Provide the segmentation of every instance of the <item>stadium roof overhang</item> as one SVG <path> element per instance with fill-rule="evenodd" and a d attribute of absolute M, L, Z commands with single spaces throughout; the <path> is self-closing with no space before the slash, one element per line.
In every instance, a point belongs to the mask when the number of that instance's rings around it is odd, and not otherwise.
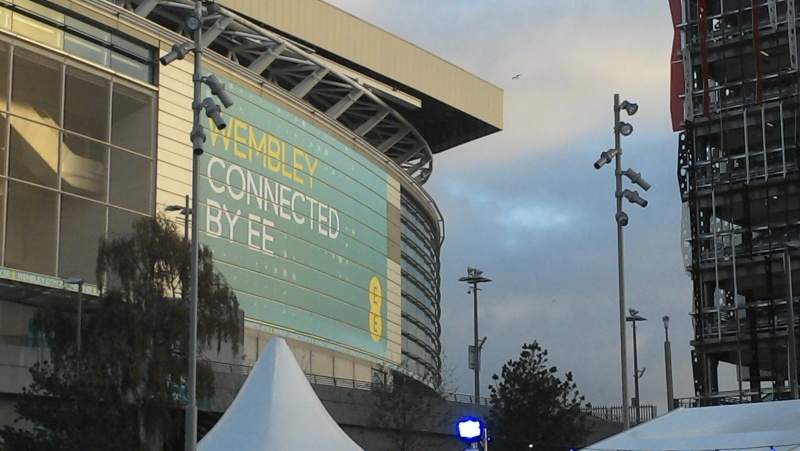
<path fill-rule="evenodd" d="M 202 45 L 258 75 L 266 82 L 280 87 L 342 125 L 393 161 L 417 182 L 424 183 L 432 172 L 433 154 L 497 131 L 499 127 L 491 124 L 420 91 L 397 82 L 385 74 L 371 70 L 304 40 L 287 36 L 221 5 L 221 13 L 205 15 L 202 36 Z M 184 19 L 194 8 L 194 0 L 106 0 L 185 36 L 189 36 Z"/>

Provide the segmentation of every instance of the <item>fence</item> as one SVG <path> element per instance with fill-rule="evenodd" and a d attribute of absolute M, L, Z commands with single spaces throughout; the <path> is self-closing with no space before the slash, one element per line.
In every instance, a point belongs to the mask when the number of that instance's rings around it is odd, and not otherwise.
<path fill-rule="evenodd" d="M 624 410 L 622 406 L 598 407 L 583 407 L 582 412 L 593 416 L 602 419 L 615 422 L 622 422 L 622 414 Z M 629 417 L 631 425 L 639 424 L 653 419 L 657 417 L 657 407 L 654 405 L 643 405 L 641 406 L 629 406 Z"/>

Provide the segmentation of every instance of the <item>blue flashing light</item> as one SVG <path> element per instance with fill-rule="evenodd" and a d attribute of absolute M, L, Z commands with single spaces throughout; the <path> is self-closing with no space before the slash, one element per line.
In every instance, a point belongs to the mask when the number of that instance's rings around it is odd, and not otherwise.
<path fill-rule="evenodd" d="M 474 417 L 468 417 L 458 421 L 457 426 L 458 436 L 465 441 L 476 441 L 483 436 L 484 426 L 481 421 Z"/>

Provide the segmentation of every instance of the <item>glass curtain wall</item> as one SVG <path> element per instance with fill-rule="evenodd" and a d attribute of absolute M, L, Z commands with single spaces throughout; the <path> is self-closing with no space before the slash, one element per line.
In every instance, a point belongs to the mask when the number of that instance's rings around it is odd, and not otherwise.
<path fill-rule="evenodd" d="M 0 251 L 0 266 L 63 278 L 79 276 L 89 283 L 95 283 L 95 263 L 99 240 L 107 233 L 127 233 L 136 217 L 153 214 L 156 98 L 154 92 L 94 67 L 33 47 L 14 46 L 0 37 Z"/>
<path fill-rule="evenodd" d="M 401 283 L 402 297 L 402 344 L 403 365 L 415 373 L 431 376 L 434 382 L 439 380 L 441 370 L 440 315 L 439 230 L 424 209 L 404 190 L 401 194 L 402 248 L 402 279 Z"/>

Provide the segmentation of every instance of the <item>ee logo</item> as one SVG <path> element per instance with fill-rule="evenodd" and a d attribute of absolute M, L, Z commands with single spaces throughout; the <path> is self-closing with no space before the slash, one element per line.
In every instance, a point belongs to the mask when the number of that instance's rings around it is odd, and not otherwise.
<path fill-rule="evenodd" d="M 382 290 L 380 281 L 377 277 L 373 277 L 370 282 L 369 291 L 370 312 L 369 315 L 369 328 L 373 341 L 377 342 L 381 338 L 383 326 L 381 312 L 381 308 L 383 301 Z"/>

